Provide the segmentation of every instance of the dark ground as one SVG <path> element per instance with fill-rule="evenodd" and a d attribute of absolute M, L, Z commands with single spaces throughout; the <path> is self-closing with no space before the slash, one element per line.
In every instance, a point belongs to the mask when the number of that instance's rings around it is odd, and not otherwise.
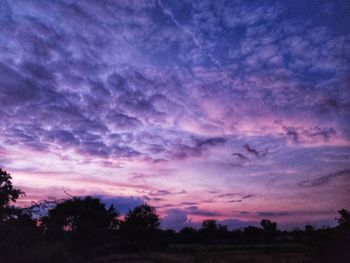
<path fill-rule="evenodd" d="M 278 247 L 268 246 L 226 246 L 223 245 L 219 246 L 172 246 L 168 249 L 162 252 L 129 254 L 111 255 L 110 256 L 97 258 L 94 262 L 103 263 L 120 262 L 129 263 L 127 262 L 140 263 L 178 263 L 182 262 L 187 263 L 226 263 L 230 262 L 235 263 L 297 263 L 308 262 L 306 250 L 303 246 L 282 246 Z"/>

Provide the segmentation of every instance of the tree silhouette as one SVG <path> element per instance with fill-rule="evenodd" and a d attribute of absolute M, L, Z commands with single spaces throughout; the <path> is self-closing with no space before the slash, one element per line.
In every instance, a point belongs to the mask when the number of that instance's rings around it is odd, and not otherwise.
<path fill-rule="evenodd" d="M 267 241 L 271 242 L 274 238 L 276 234 L 277 230 L 277 223 L 271 221 L 266 219 L 262 219 L 260 223 L 264 230 L 265 230 L 266 236 Z"/>
<path fill-rule="evenodd" d="M 131 228 L 138 230 L 142 232 L 151 232 L 155 230 L 159 229 L 160 223 L 158 215 L 156 213 L 155 208 L 152 207 L 147 204 L 143 204 L 134 208 L 134 209 L 129 211 L 125 218 L 124 227 Z"/>
<path fill-rule="evenodd" d="M 337 219 L 339 225 L 349 225 L 350 223 L 350 213 L 349 211 L 345 209 L 342 209 L 337 212 L 340 214 L 340 218 Z"/>
<path fill-rule="evenodd" d="M 208 220 L 203 220 L 201 229 L 199 231 L 200 235 L 202 240 L 208 243 L 213 243 L 211 242 L 216 241 L 218 226 L 216 220 L 206 219 Z"/>
<path fill-rule="evenodd" d="M 316 231 L 312 242 L 310 248 L 312 262 L 327 263 L 331 263 L 335 262 L 340 263 L 346 263 L 350 261 L 349 255 L 350 233 L 350 217 L 349 213 L 346 209 L 342 209 L 338 211 L 341 217 L 336 219 L 340 225 L 334 228 L 328 228 L 320 229 Z"/>
<path fill-rule="evenodd" d="M 49 241 L 50 239 L 56 241 L 68 236 L 73 249 L 78 252 L 90 252 L 93 247 L 106 241 L 109 236 L 109 232 L 116 229 L 118 225 L 118 212 L 112 205 L 107 209 L 100 199 L 88 196 L 84 198 L 75 197 L 64 201 L 58 204 L 53 209 L 49 210 L 48 215 L 42 218 L 42 223 L 46 229 L 46 235 Z"/>
<path fill-rule="evenodd" d="M 191 227 L 184 227 L 184 228 L 180 230 L 179 235 L 179 239 L 181 243 L 191 243 L 198 242 L 200 238 L 198 235 L 198 231 L 195 229 Z"/>
<path fill-rule="evenodd" d="M 228 235 L 228 233 L 227 226 L 219 224 L 218 224 L 216 220 L 207 219 L 209 220 L 204 220 L 202 223 L 202 227 L 199 231 L 203 239 L 207 242 L 211 243 L 215 243 L 220 242 L 221 239 L 225 239 Z"/>
<path fill-rule="evenodd" d="M 269 221 L 271 220 L 264 219 L 260 221 L 262 222 L 260 223 L 263 228 L 266 232 L 275 232 L 277 229 L 277 223 L 273 222 Z"/>
<path fill-rule="evenodd" d="M 216 220 L 215 220 L 207 219 L 209 220 L 204 220 L 202 223 L 202 230 L 204 231 L 213 233 L 217 231 L 218 227 Z"/>
<path fill-rule="evenodd" d="M 48 216 L 43 218 L 43 222 L 46 227 L 57 227 L 65 231 L 76 232 L 85 231 L 87 228 L 92 227 L 102 228 L 107 230 L 115 228 L 117 225 L 117 218 L 119 214 L 113 206 L 111 206 L 107 209 L 100 199 L 88 196 L 84 198 L 79 198 L 75 197 L 71 199 L 66 200 L 63 202 L 56 205 L 58 206 L 48 211 Z"/>
<path fill-rule="evenodd" d="M 243 232 L 244 238 L 245 238 L 247 242 L 252 244 L 255 243 L 259 243 L 263 240 L 264 236 L 264 230 L 263 230 L 260 228 L 253 226 L 249 226 L 245 228 L 244 228 Z"/>
<path fill-rule="evenodd" d="M 20 196 L 25 194 L 19 189 L 14 189 L 11 180 L 12 179 L 11 175 L 4 170 L 0 169 L 0 221 L 8 220 L 11 216 L 13 213 L 15 209 L 10 207 L 10 202 L 16 202 L 16 201 Z"/>
<path fill-rule="evenodd" d="M 40 239 L 40 232 L 37 227 L 34 220 L 32 218 L 31 214 L 28 210 L 17 207 L 11 205 L 11 202 L 15 202 L 24 192 L 19 189 L 14 188 L 11 181 L 12 177 L 4 170 L 0 169 L 0 244 L 0 262 L 33 262 L 36 260 L 31 260 L 30 254 L 34 247 Z"/>
<path fill-rule="evenodd" d="M 160 221 L 155 209 L 147 204 L 143 204 L 129 211 L 125 217 L 124 223 L 122 222 L 120 230 L 126 241 L 129 248 L 134 249 L 155 248 L 160 246 L 161 240 L 159 227 L 160 225 Z"/>
<path fill-rule="evenodd" d="M 308 234 L 313 232 L 314 231 L 314 227 L 313 226 L 308 224 L 308 225 L 305 226 L 305 233 L 307 233 Z"/>

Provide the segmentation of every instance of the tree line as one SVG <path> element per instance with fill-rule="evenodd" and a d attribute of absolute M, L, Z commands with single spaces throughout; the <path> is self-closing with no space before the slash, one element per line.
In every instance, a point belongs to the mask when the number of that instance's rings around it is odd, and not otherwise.
<path fill-rule="evenodd" d="M 108 207 L 98 198 L 89 196 L 83 197 L 71 197 L 60 200 L 47 200 L 35 203 L 31 207 L 21 208 L 13 205 L 19 197 L 24 196 L 24 192 L 13 187 L 10 174 L 0 168 L 0 261 L 9 262 L 68 262 L 72 259 L 83 259 L 90 259 L 96 256 L 117 253 L 166 249 L 171 244 L 191 244 L 214 245 L 220 244 L 243 245 L 269 245 L 273 247 L 281 243 L 304 244 L 308 246 L 310 254 L 320 262 L 342 262 L 343 252 L 350 248 L 350 213 L 345 209 L 339 210 L 338 227 L 317 229 L 308 224 L 303 230 L 283 231 L 278 230 L 277 223 L 266 219 L 261 220 L 261 227 L 251 226 L 241 229 L 231 231 L 224 225 L 219 224 L 214 220 L 204 220 L 200 229 L 186 227 L 178 232 L 170 229 L 164 231 L 160 227 L 160 219 L 156 212 L 155 208 L 145 203 L 132 209 L 122 219 L 117 209 L 112 205 Z M 332 261 L 324 261 L 327 257 Z M 338 257 L 337 261 L 333 260 Z"/>

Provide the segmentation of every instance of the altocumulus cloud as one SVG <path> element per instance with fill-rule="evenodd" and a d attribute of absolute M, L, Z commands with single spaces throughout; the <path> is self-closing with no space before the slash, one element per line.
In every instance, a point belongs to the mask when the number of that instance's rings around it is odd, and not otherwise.
<path fill-rule="evenodd" d="M 201 209 L 201 204 L 194 204 L 199 208 L 190 212 L 210 216 L 231 216 L 227 212 L 231 208 L 248 210 L 256 216 L 252 202 L 266 206 L 263 200 L 282 206 L 300 197 L 299 192 L 313 187 L 330 186 L 334 178 L 349 178 L 338 171 L 349 171 L 348 154 L 350 150 L 350 96 L 349 83 L 350 33 L 348 28 L 343 26 L 349 24 L 349 6 L 345 0 L 327 4 L 309 0 L 305 3 L 265 1 L 261 4 L 244 1 L 126 1 L 73 1 L 69 0 L 45 1 L 4 1 L 0 2 L 0 143 L 0 165 L 23 173 L 21 183 L 38 171 L 48 167 L 62 174 L 70 167 L 85 165 L 85 172 L 75 170 L 75 175 L 87 178 L 87 174 L 102 173 L 101 180 L 114 180 L 125 184 L 131 174 L 152 170 L 152 175 L 144 178 L 144 186 L 162 206 L 167 198 L 176 205 L 196 197 L 200 199 L 212 187 L 219 189 L 221 194 L 233 192 L 238 187 L 249 195 L 226 200 L 225 204 L 213 201 L 221 207 L 217 214 L 215 208 Z M 343 206 L 342 192 L 333 196 L 334 205 Z M 325 197 L 315 192 L 309 193 L 309 199 L 322 201 Z M 51 178 L 37 175 L 37 179 L 52 185 L 58 181 L 45 182 Z M 131 184 L 127 184 L 134 195 L 139 190 Z M 43 155 L 54 156 L 47 162 Z M 328 158 L 330 152 L 339 159 Z M 325 176 L 318 175 L 316 171 L 324 171 Z"/>

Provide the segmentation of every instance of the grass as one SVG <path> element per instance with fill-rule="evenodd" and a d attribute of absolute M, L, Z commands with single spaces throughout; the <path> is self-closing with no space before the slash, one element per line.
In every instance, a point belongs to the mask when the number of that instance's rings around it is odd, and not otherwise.
<path fill-rule="evenodd" d="M 124 254 L 112 255 L 96 259 L 94 262 L 99 263 L 110 263 L 114 262 L 133 263 L 214 263 L 301 263 L 306 262 L 305 249 L 301 246 L 281 246 L 277 247 L 267 246 L 224 246 L 172 246 L 164 252 Z"/>

